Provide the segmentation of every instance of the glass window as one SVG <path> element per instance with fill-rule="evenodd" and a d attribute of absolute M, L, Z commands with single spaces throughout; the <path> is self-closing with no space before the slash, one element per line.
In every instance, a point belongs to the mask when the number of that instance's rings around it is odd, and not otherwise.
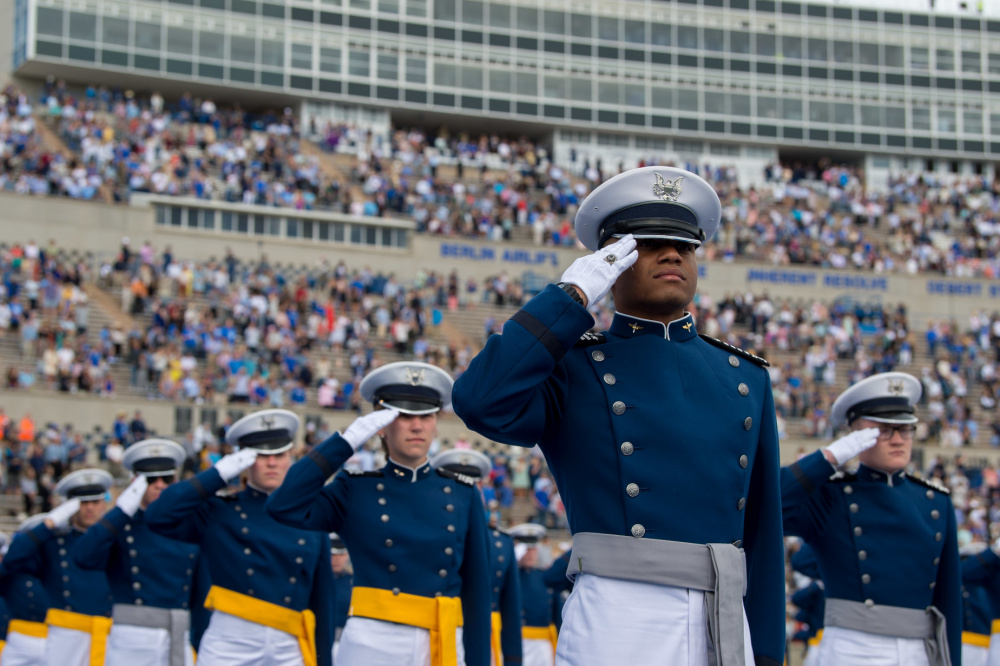
<path fill-rule="evenodd" d="M 161 24 L 141 22 L 136 21 L 134 25 L 135 43 L 136 48 L 152 50 L 160 50 L 161 46 Z"/>
<path fill-rule="evenodd" d="M 319 66 L 321 71 L 327 73 L 340 73 L 342 66 L 342 56 L 340 48 L 324 47 L 320 47 L 319 54 Z"/>
<path fill-rule="evenodd" d="M 370 0 L 349 0 L 349 5 L 351 8 L 365 10 L 370 10 Z"/>
<path fill-rule="evenodd" d="M 237 233 L 245 234 L 249 234 L 249 218 L 250 216 L 246 213 L 238 213 L 236 221 L 236 229 Z"/>
<path fill-rule="evenodd" d="M 70 12 L 69 31 L 70 38 L 80 40 L 93 42 L 96 38 L 97 17 L 95 15 L 78 12 Z"/>
<path fill-rule="evenodd" d="M 645 22 L 632 20 L 624 20 L 624 37 L 626 42 L 637 44 L 643 44 L 646 42 L 645 27 Z"/>
<path fill-rule="evenodd" d="M 864 127 L 881 127 L 881 110 L 880 106 L 864 104 L 860 106 L 861 124 Z"/>
<path fill-rule="evenodd" d="M 528 31 L 539 31 L 539 16 L 538 11 L 535 7 L 516 6 L 517 29 Z"/>
<path fill-rule="evenodd" d="M 991 133 L 995 135 L 1000 135 L 1000 113 L 992 113 L 990 117 L 990 121 Z"/>
<path fill-rule="evenodd" d="M 221 217 L 221 223 L 220 227 L 222 231 L 229 232 L 233 232 L 234 222 L 234 214 L 231 212 L 223 211 Z"/>
<path fill-rule="evenodd" d="M 199 209 L 195 208 L 187 208 L 187 222 L 186 226 L 189 228 L 198 228 Z"/>
<path fill-rule="evenodd" d="M 566 99 L 566 79 L 561 76 L 544 76 L 544 91 L 545 97 L 557 99 Z"/>
<path fill-rule="evenodd" d="M 859 53 L 859 62 L 861 65 L 875 67 L 879 65 L 879 49 L 877 44 L 865 43 L 861 43 L 858 45 Z"/>
<path fill-rule="evenodd" d="M 284 66 L 284 43 L 280 41 L 270 40 L 261 40 L 261 65 L 279 68 Z"/>
<path fill-rule="evenodd" d="M 889 106 L 884 109 L 885 115 L 885 127 L 893 129 L 906 129 L 906 112 L 904 108 L 897 106 Z"/>
<path fill-rule="evenodd" d="M 854 105 L 850 103 L 834 103 L 834 122 L 837 124 L 854 124 Z"/>
<path fill-rule="evenodd" d="M 409 16 L 424 17 L 428 16 L 427 7 L 427 0 L 406 0 L 406 13 Z M 333 0 L 333 2 L 337 2 L 339 4 L 338 0 Z"/>
<path fill-rule="evenodd" d="M 560 35 L 565 34 L 566 14 L 560 11 L 544 10 L 544 29 L 546 33 Z"/>
<path fill-rule="evenodd" d="M 672 42 L 671 36 L 672 26 L 668 24 L 656 23 L 650 23 L 650 41 L 652 45 L 659 46 L 670 46 Z"/>
<path fill-rule="evenodd" d="M 746 54 L 750 54 L 750 35 L 748 32 L 738 31 L 734 31 L 729 34 L 730 51 L 734 53 Z"/>
<path fill-rule="evenodd" d="M 653 87 L 651 91 L 651 99 L 653 108 L 663 110 L 669 109 L 673 108 L 673 92 L 671 88 L 657 87 Z"/>
<path fill-rule="evenodd" d="M 399 58 L 398 54 L 392 53 L 377 53 L 377 76 L 379 79 L 395 81 L 399 79 Z"/>
<path fill-rule="evenodd" d="M 705 112 L 710 113 L 714 113 L 721 114 L 726 113 L 726 97 L 725 93 L 706 91 L 704 95 Z"/>
<path fill-rule="evenodd" d="M 764 119 L 773 119 L 777 118 L 777 104 L 778 100 L 775 97 L 759 94 L 757 98 L 757 117 Z"/>
<path fill-rule="evenodd" d="M 189 56 L 193 54 L 194 38 L 193 31 L 185 28 L 175 27 L 167 27 L 167 49 L 169 53 L 173 54 Z"/>
<path fill-rule="evenodd" d="M 679 89 L 676 96 L 677 108 L 682 111 L 695 112 L 699 112 L 699 94 L 697 90 L 683 89 Z"/>
<path fill-rule="evenodd" d="M 834 58 L 835 62 L 849 64 L 854 62 L 853 47 L 853 42 L 836 40 L 833 44 L 834 50 Z"/>
<path fill-rule="evenodd" d="M 406 58 L 406 82 L 425 84 L 427 81 L 427 62 L 425 58 L 411 57 Z"/>
<path fill-rule="evenodd" d="M 434 0 L 434 18 L 440 20 L 455 21 L 457 16 L 456 5 L 456 0 Z"/>
<path fill-rule="evenodd" d="M 952 109 L 937 108 L 937 129 L 939 132 L 954 133 L 957 129 L 956 112 Z"/>
<path fill-rule="evenodd" d="M 128 46 L 129 40 L 129 27 L 128 20 L 108 17 L 103 17 L 102 22 L 102 39 L 105 44 L 119 46 Z"/>
<path fill-rule="evenodd" d="M 64 15 L 62 10 L 45 7 L 38 7 L 37 12 L 37 32 L 42 35 L 61 36 L 63 31 L 63 19 Z M 127 21 L 124 22 L 127 30 Z"/>
<path fill-rule="evenodd" d="M 910 47 L 910 65 L 912 69 L 917 70 L 925 71 L 929 69 L 930 64 L 929 49 L 922 47 Z"/>
<path fill-rule="evenodd" d="M 954 71 L 955 67 L 954 51 L 950 49 L 936 49 L 936 71 Z"/>
<path fill-rule="evenodd" d="M 510 72 L 505 70 L 490 70 L 489 77 L 490 90 L 493 92 L 504 93 L 510 93 L 512 90 L 512 77 Z"/>
<path fill-rule="evenodd" d="M 379 0 L 378 5 L 378 10 L 383 13 L 392 14 L 399 14 L 399 4 L 398 0 Z"/>
<path fill-rule="evenodd" d="M 502 4 L 492 3 L 489 7 L 490 25 L 497 28 L 511 28 L 511 6 Z"/>
<path fill-rule="evenodd" d="M 221 35 L 211 32 L 199 32 L 199 56 L 203 58 L 207 58 L 224 59 L 224 52 L 225 40 Z"/>
<path fill-rule="evenodd" d="M 469 24 L 482 25 L 484 17 L 484 7 L 483 2 L 476 0 L 463 0 L 462 5 L 462 21 Z"/>
<path fill-rule="evenodd" d="M 520 95 L 535 96 L 538 94 L 538 78 L 536 74 L 521 72 L 516 73 L 516 93 Z"/>
<path fill-rule="evenodd" d="M 771 34 L 758 33 L 755 35 L 756 47 L 756 54 L 760 56 L 768 56 L 773 57 L 776 52 L 775 36 Z"/>
<path fill-rule="evenodd" d="M 312 70 L 312 46 L 307 44 L 292 44 L 291 49 L 291 67 L 306 70 Z"/>
<path fill-rule="evenodd" d="M 619 20 L 614 18 L 602 17 L 597 17 L 598 31 L 598 36 L 600 40 L 619 41 Z"/>
<path fill-rule="evenodd" d="M 751 95 L 734 93 L 730 95 L 730 114 L 746 118 L 751 115 Z"/>
<path fill-rule="evenodd" d="M 808 57 L 810 60 L 823 61 L 827 61 L 827 43 L 826 39 L 808 38 Z"/>
<path fill-rule="evenodd" d="M 681 29 L 678 33 L 678 46 L 682 48 L 695 49 L 699 49 L 699 35 L 697 29 Z"/>
<path fill-rule="evenodd" d="M 980 73 L 981 69 L 980 53 L 977 51 L 962 51 L 962 72 L 967 73 Z"/>
<path fill-rule="evenodd" d="M 967 134 L 981 135 L 983 132 L 983 115 L 981 111 L 975 110 L 963 110 L 963 131 Z"/>
<path fill-rule="evenodd" d="M 703 36 L 704 40 L 704 48 L 709 51 L 723 51 L 725 47 L 724 40 L 724 32 L 719 29 L 705 28 Z"/>
<path fill-rule="evenodd" d="M 461 87 L 474 90 L 482 90 L 484 86 L 484 77 L 482 67 L 464 66 L 461 69 Z"/>
<path fill-rule="evenodd" d="M 809 121 L 815 123 L 826 123 L 830 122 L 830 107 L 829 102 L 817 100 L 809 100 Z"/>
<path fill-rule="evenodd" d="M 915 130 L 929 131 L 931 126 L 930 113 L 930 109 L 923 107 L 917 107 L 912 109 L 912 128 Z"/>
<path fill-rule="evenodd" d="M 905 66 L 904 51 L 903 46 L 892 45 L 884 45 L 885 66 L 901 68 Z"/>
<path fill-rule="evenodd" d="M 570 86 L 569 90 L 571 99 L 575 101 L 592 101 L 592 79 L 574 78 L 570 80 Z"/>
<path fill-rule="evenodd" d="M 215 211 L 210 209 L 203 209 L 202 212 L 202 228 L 207 229 L 215 229 Z"/>
<path fill-rule="evenodd" d="M 286 236 L 290 238 L 295 238 L 299 237 L 300 233 L 300 221 L 295 218 L 288 218 L 286 221 Z"/>
<path fill-rule="evenodd" d="M 230 59 L 240 63 L 255 64 L 256 48 L 255 39 L 248 37 L 230 36 Z"/>
<path fill-rule="evenodd" d="M 988 53 L 988 72 L 991 74 L 1000 74 L 1000 53 Z"/>
<path fill-rule="evenodd" d="M 438 86 L 457 87 L 457 69 L 455 65 L 443 62 L 436 62 L 434 65 L 434 84 Z"/>
<path fill-rule="evenodd" d="M 782 48 L 782 55 L 787 58 L 801 59 L 803 54 L 802 38 L 797 36 L 784 36 L 781 38 Z"/>
<path fill-rule="evenodd" d="M 790 121 L 803 121 L 802 98 L 783 98 L 781 101 L 782 118 Z"/>
<path fill-rule="evenodd" d="M 349 51 L 348 74 L 367 78 L 370 74 L 370 54 L 368 50 L 352 49 Z"/>
<path fill-rule="evenodd" d="M 588 38 L 592 36 L 592 18 L 590 15 L 573 13 L 570 17 L 570 25 L 571 35 L 577 37 Z"/>
<path fill-rule="evenodd" d="M 640 108 L 645 107 L 646 103 L 645 94 L 645 86 L 634 84 L 624 84 L 623 88 L 624 104 L 634 108 Z"/>

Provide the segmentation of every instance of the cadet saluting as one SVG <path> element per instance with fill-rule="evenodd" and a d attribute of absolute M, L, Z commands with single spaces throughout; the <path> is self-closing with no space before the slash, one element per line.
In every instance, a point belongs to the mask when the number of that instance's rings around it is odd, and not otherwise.
<path fill-rule="evenodd" d="M 565 504 L 575 543 L 568 573 L 577 580 L 565 607 L 556 662 L 575 664 L 650 664 L 668 659 L 677 664 L 782 664 L 784 651 L 784 577 L 775 414 L 766 361 L 699 334 L 686 308 L 695 296 L 698 274 L 695 251 L 718 227 L 722 207 L 711 185 L 682 169 L 648 167 L 622 173 L 596 188 L 582 203 L 575 222 L 578 237 L 594 254 L 576 260 L 563 274 L 562 283 L 548 286 L 505 323 L 502 335 L 493 336 L 455 385 L 455 411 L 470 428 L 493 440 L 528 447 L 540 444 Z M 594 323 L 586 306 L 597 303 L 610 289 L 617 312 L 609 332 L 581 337 Z"/>
<path fill-rule="evenodd" d="M 265 499 L 283 482 L 291 462 L 290 453 L 299 424 L 298 416 L 288 410 L 264 410 L 242 417 L 226 432 L 226 441 L 239 451 L 221 458 L 213 468 L 167 488 L 145 513 L 149 527 L 168 537 L 199 545 L 209 565 L 212 585 L 204 605 L 214 611 L 199 647 L 198 665 L 330 666 L 333 657 L 333 585 L 328 534 L 292 528 L 274 521 L 264 510 Z M 229 496 L 215 495 L 247 469 L 247 488 Z"/>
<path fill-rule="evenodd" d="M 358 390 L 379 409 L 354 421 L 343 434 L 335 434 L 293 466 L 284 485 L 268 498 L 267 510 L 279 521 L 302 528 L 338 532 L 351 554 L 355 574 L 350 616 L 341 637 L 337 660 L 343 666 L 391 666 L 428 664 L 439 666 L 464 663 L 470 666 L 489 666 L 490 606 L 485 521 L 480 496 L 471 479 L 443 470 L 432 470 L 426 455 L 437 431 L 437 412 L 450 403 L 452 379 L 446 372 L 429 364 L 401 362 L 383 366 L 366 376 Z M 367 440 L 381 431 L 389 462 L 377 472 L 337 475 L 330 485 L 323 485 Z"/>
<path fill-rule="evenodd" d="M 954 510 L 946 489 L 934 483 L 905 475 L 904 470 L 911 458 L 916 419 L 914 407 L 921 394 L 921 382 L 906 373 L 892 372 L 867 377 L 842 393 L 830 408 L 833 426 L 847 424 L 853 432 L 782 470 L 781 481 L 785 530 L 812 545 L 824 585 L 826 599 L 823 636 L 819 646 L 819 665 L 826 666 L 861 662 L 910 666 L 960 664 L 962 626 L 959 561 Z M 860 454 L 860 465 L 856 474 L 835 473 L 835 468 Z"/>
<path fill-rule="evenodd" d="M 174 540 L 152 531 L 145 520 L 146 510 L 175 479 L 176 472 L 185 459 L 184 449 L 178 443 L 162 439 L 147 439 L 127 448 L 122 463 L 136 478 L 118 497 L 116 506 L 86 532 L 73 549 L 74 560 L 82 569 L 106 571 L 114 600 L 112 612 L 113 623 L 107 645 L 106 666 L 133 666 L 140 664 L 167 666 L 192 665 L 192 628 L 199 639 L 209 616 L 202 603 L 209 588 L 207 565 L 202 565 L 199 546 Z M 192 627 L 192 610 L 199 621 Z"/>
<path fill-rule="evenodd" d="M 48 596 L 40 581 L 34 576 L 27 574 L 11 574 L 0 562 L 0 593 L 6 601 L 9 615 L 5 645 L 0 657 L 0 666 L 40 666 L 44 665 L 46 638 L 48 630 L 45 619 L 49 606 Z M 29 538 L 25 533 L 45 520 L 48 514 L 36 514 L 22 522 L 14 539 Z"/>

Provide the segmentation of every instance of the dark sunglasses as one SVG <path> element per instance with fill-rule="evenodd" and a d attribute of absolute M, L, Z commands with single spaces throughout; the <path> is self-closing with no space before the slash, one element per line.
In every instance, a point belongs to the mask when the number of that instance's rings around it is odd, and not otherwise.
<path fill-rule="evenodd" d="M 149 476 L 146 477 L 148 485 L 152 485 L 155 481 L 159 480 L 163 481 L 165 485 L 170 485 L 174 483 L 176 479 L 176 475 L 172 474 L 167 475 Z"/>

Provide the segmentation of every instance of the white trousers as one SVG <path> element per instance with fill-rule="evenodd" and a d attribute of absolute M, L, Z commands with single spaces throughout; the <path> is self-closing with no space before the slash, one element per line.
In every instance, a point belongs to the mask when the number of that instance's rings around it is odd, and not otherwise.
<path fill-rule="evenodd" d="M 27 635 L 16 632 L 8 632 L 4 649 L 0 657 L 0 666 L 43 666 L 45 662 L 46 639 Z"/>
<path fill-rule="evenodd" d="M 426 629 L 361 617 L 349 617 L 341 637 L 337 654 L 337 666 L 430 666 L 430 632 Z M 463 630 L 459 627 L 456 634 L 457 666 L 465 666 L 464 647 L 462 640 Z"/>
<path fill-rule="evenodd" d="M 814 646 L 808 646 L 806 654 L 802 666 L 819 666 L 819 654 L 820 648 L 819 644 Z"/>
<path fill-rule="evenodd" d="M 825 627 L 822 640 L 819 646 L 819 657 L 818 666 L 843 666 L 849 664 L 865 664 L 865 666 L 930 666 L 923 639 L 899 638 L 884 636 L 837 627 Z"/>
<path fill-rule="evenodd" d="M 987 666 L 988 647 L 984 647 L 963 643 L 962 648 L 962 666 Z"/>
<path fill-rule="evenodd" d="M 553 666 L 555 662 L 552 648 L 552 644 L 549 640 L 537 639 L 522 639 L 522 662 L 523 666 Z"/>
<path fill-rule="evenodd" d="M 90 661 L 91 633 L 66 628 L 48 625 L 48 635 L 45 648 L 45 662 L 47 666 L 89 666 Z"/>
<path fill-rule="evenodd" d="M 986 662 L 987 666 L 1000 666 L 1000 633 L 992 633 Z"/>
<path fill-rule="evenodd" d="M 563 621 L 555 662 L 557 666 L 603 666 L 609 664 L 621 664 L 629 666 L 706 666 L 708 662 L 708 639 L 703 592 L 698 590 L 618 580 L 580 573 L 563 610 Z M 744 611 L 743 625 L 746 666 L 754 666 L 754 657 L 748 625 Z"/>
<path fill-rule="evenodd" d="M 198 655 L 198 666 L 303 666 L 304 662 L 301 649 L 297 638 L 291 634 L 233 616 L 216 610 L 212 614 L 209 625 L 202 638 Z"/>
<path fill-rule="evenodd" d="M 114 624 L 111 629 L 107 644 L 105 666 L 170 666 L 170 652 L 171 644 L 169 630 L 159 628 L 141 627 L 123 624 Z M 192 666 L 194 662 L 188 632 L 185 632 L 185 665 Z"/>

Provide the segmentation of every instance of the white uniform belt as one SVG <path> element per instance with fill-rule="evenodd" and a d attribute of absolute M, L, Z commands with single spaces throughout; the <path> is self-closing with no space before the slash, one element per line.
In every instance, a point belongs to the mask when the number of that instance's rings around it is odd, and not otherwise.
<path fill-rule="evenodd" d="M 185 666 L 185 661 L 187 646 L 187 635 L 190 625 L 190 616 L 189 611 L 182 609 L 168 609 L 127 604 L 114 604 L 112 610 L 113 623 L 141 627 L 167 630 L 170 637 L 170 666 Z"/>
<path fill-rule="evenodd" d="M 933 605 L 924 610 L 884 605 L 875 605 L 869 606 L 863 603 L 836 598 L 827 598 L 825 605 L 824 627 L 836 627 L 885 636 L 908 639 L 920 639 L 925 642 L 930 666 L 951 666 L 946 629 L 946 617 Z"/>
<path fill-rule="evenodd" d="M 745 665 L 742 599 L 746 592 L 747 582 L 745 552 L 729 543 L 699 544 L 593 533 L 576 533 L 573 538 L 573 547 L 567 575 L 572 581 L 579 572 L 622 580 L 700 590 L 705 592 L 705 605 L 709 635 L 710 663 L 718 666 Z"/>

